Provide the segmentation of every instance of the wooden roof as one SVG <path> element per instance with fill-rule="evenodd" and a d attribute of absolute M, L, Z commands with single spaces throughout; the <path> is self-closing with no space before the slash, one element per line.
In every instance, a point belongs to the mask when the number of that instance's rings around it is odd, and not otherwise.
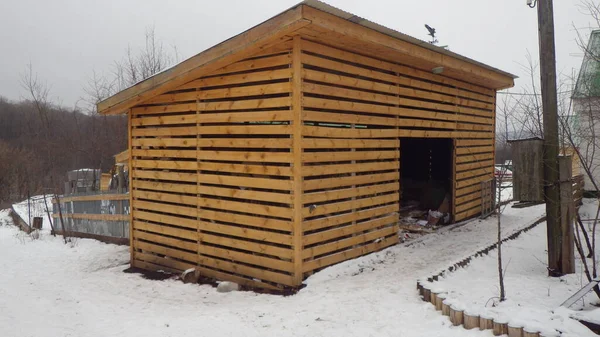
<path fill-rule="evenodd" d="M 424 70 L 430 71 L 434 68 L 443 67 L 442 75 L 496 90 L 513 87 L 515 76 L 452 52 L 382 26 L 315 0 L 309 0 L 300 3 L 264 22 L 240 34 L 202 52 L 182 62 L 175 66 L 134 85 L 98 103 L 98 111 L 103 114 L 111 114 L 126 113 L 128 109 L 153 97 L 172 90 L 179 86 L 227 65 L 241 60 L 299 34 L 332 46 L 362 54 L 366 52 L 384 60 L 407 65 Z"/>

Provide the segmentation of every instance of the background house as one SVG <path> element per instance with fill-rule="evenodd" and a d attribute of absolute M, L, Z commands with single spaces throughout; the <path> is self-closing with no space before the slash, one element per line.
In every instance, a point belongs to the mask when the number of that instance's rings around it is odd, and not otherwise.
<path fill-rule="evenodd" d="M 598 138 L 600 135 L 600 30 L 596 30 L 591 33 L 589 41 L 587 46 L 584 50 L 584 56 L 572 98 L 573 116 L 569 116 L 569 127 L 573 130 L 572 134 L 575 142 L 577 144 L 582 157 L 582 168 L 587 167 L 596 182 L 600 182 L 600 142 Z M 593 185 L 588 175 L 584 173 L 585 181 L 585 190 L 593 190 L 597 189 Z"/>

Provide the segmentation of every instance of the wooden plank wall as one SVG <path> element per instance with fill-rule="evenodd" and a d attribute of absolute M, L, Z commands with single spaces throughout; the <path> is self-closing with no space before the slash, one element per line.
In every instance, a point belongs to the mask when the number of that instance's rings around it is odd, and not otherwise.
<path fill-rule="evenodd" d="M 266 288 L 297 287 L 302 278 L 323 267 L 378 250 L 396 243 L 400 190 L 399 175 L 402 137 L 434 137 L 455 139 L 454 196 L 457 221 L 479 212 L 476 204 L 479 182 L 493 172 L 494 91 L 408 67 L 348 52 L 296 37 L 256 56 L 228 66 L 208 76 L 197 79 L 131 110 L 132 224 L 132 264 L 143 269 L 177 271 L 195 268 L 206 276 Z"/>
<path fill-rule="evenodd" d="M 338 163 L 342 174 L 353 174 L 365 180 L 371 176 L 369 183 L 382 185 L 369 191 L 376 193 L 391 193 L 384 196 L 377 194 L 378 201 L 370 201 L 371 205 L 385 205 L 396 197 L 399 162 L 398 137 L 430 137 L 455 139 L 454 163 L 452 180 L 454 220 L 458 221 L 478 214 L 481 208 L 478 199 L 481 194 L 480 182 L 493 176 L 495 124 L 495 91 L 409 67 L 327 46 L 311 40 L 319 36 L 304 39 L 302 59 L 304 74 L 303 90 L 304 116 L 305 155 L 318 164 L 318 156 L 329 159 L 337 157 L 347 162 Z M 351 153 L 333 154 L 316 148 L 327 149 L 337 148 Z M 397 211 L 390 206 L 379 214 Z M 326 166 L 316 164 L 318 170 L 325 170 Z M 321 155 L 312 151 L 324 151 L 328 155 Z"/>
<path fill-rule="evenodd" d="M 303 76 L 302 86 L 303 96 L 303 174 L 304 230 L 303 271 L 307 273 L 320 268 L 384 248 L 398 242 L 397 227 L 399 204 L 399 141 L 395 126 L 399 120 L 392 114 L 373 115 L 368 113 L 373 106 L 364 108 L 351 100 L 376 94 L 351 88 L 377 88 L 377 83 L 353 75 L 345 76 L 342 72 L 357 74 L 371 71 L 354 65 L 346 61 L 333 60 L 332 57 L 345 58 L 340 51 L 303 40 L 301 57 Z"/>
<path fill-rule="evenodd" d="M 291 154 L 291 43 L 284 43 L 255 57 L 227 66 L 212 74 L 185 84 L 176 91 L 161 95 L 132 110 L 132 170 L 132 200 L 134 265 L 151 270 L 161 269 L 180 272 L 189 268 L 196 268 L 205 276 L 266 288 L 293 286 L 292 237 Z"/>

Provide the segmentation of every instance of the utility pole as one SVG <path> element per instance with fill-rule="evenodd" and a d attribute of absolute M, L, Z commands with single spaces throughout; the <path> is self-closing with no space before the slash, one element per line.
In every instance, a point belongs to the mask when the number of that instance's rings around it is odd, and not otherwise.
<path fill-rule="evenodd" d="M 565 274 L 574 272 L 574 267 L 567 261 L 572 254 L 563 250 L 564 244 L 569 235 L 564 235 L 566 231 L 564 227 L 573 225 L 561 220 L 560 186 L 558 157 L 559 153 L 558 122 L 556 76 L 555 47 L 553 13 L 553 0 L 537 0 L 538 13 L 539 47 L 543 119 L 544 147 L 543 163 L 544 169 L 544 193 L 546 205 L 548 253 L 548 271 L 550 276 L 561 276 Z"/>

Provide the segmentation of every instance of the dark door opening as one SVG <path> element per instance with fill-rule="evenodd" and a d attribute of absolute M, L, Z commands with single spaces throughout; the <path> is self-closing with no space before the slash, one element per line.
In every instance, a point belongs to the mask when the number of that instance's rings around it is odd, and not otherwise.
<path fill-rule="evenodd" d="M 438 211 L 445 215 L 451 213 L 452 191 L 452 182 L 453 144 L 452 139 L 444 138 L 400 138 L 400 166 L 401 210 L 410 212 L 408 218 L 415 219 L 415 209 L 423 212 L 426 219 L 429 215 L 429 211 Z M 406 217 L 406 214 L 401 214 L 401 217 Z M 450 218 L 446 216 L 446 222 Z"/>

